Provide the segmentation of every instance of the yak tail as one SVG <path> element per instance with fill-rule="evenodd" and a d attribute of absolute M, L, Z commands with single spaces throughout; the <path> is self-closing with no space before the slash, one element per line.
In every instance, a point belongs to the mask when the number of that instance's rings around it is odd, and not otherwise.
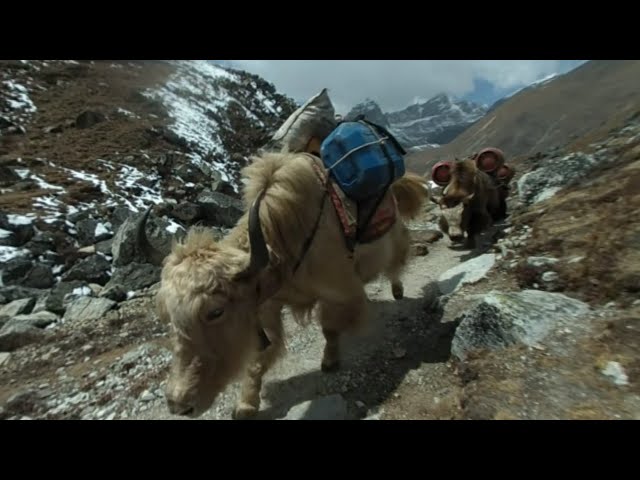
<path fill-rule="evenodd" d="M 416 215 L 420 213 L 425 203 L 430 197 L 430 190 L 426 179 L 419 175 L 408 171 L 404 176 L 395 181 L 391 186 L 392 192 L 397 202 L 398 208 L 400 215 L 403 219 L 413 219 Z"/>

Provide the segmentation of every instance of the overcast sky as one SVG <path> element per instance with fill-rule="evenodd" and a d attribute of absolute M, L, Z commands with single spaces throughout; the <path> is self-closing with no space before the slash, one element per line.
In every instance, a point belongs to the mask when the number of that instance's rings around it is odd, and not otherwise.
<path fill-rule="evenodd" d="M 274 84 L 279 91 L 290 96 L 300 103 L 305 101 L 326 86 L 338 113 L 346 114 L 351 107 L 367 98 L 375 99 L 385 111 L 400 110 L 418 99 L 426 100 L 441 92 L 489 104 L 519 88 L 554 73 L 564 73 L 584 62 L 576 60 L 352 60 L 232 60 L 223 62 L 259 75 Z"/>

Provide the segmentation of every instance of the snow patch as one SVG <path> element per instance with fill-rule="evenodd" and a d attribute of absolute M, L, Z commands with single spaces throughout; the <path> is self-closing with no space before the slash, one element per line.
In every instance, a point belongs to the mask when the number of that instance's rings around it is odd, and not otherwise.
<path fill-rule="evenodd" d="M 109 231 L 104 224 L 101 223 L 97 223 L 96 228 L 95 226 L 94 236 L 97 237 L 110 233 Z"/>
<path fill-rule="evenodd" d="M 80 287 L 73 289 L 72 293 L 73 295 L 82 296 L 90 296 L 92 292 L 90 288 L 86 286 L 82 286 L 84 287 Z"/>
<path fill-rule="evenodd" d="M 4 246 L 0 246 L 0 263 L 4 263 L 14 258 L 25 256 L 29 255 L 31 253 L 28 250 L 16 247 Z"/>
<path fill-rule="evenodd" d="M 10 109 L 22 111 L 28 113 L 33 113 L 38 110 L 29 97 L 27 89 L 22 85 L 11 80 L 5 80 L 1 83 L 8 89 L 6 101 L 7 104 Z"/>
<path fill-rule="evenodd" d="M 167 231 L 172 234 L 178 233 L 176 232 L 179 230 L 184 230 L 182 226 L 171 220 L 168 221 L 170 222 L 169 224 L 166 228 L 166 232 Z"/>
<path fill-rule="evenodd" d="M 7 219 L 10 224 L 17 225 L 32 225 L 33 221 L 36 216 L 35 214 L 29 214 L 26 216 L 15 214 L 8 214 Z"/>

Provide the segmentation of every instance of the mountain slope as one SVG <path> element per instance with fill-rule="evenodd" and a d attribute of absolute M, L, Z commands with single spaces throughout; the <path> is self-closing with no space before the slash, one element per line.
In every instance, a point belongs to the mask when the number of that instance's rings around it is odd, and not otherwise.
<path fill-rule="evenodd" d="M 360 114 L 365 114 L 368 119 L 389 128 L 406 149 L 430 147 L 449 142 L 484 115 L 487 108 L 465 100 L 456 100 L 445 94 L 439 94 L 426 102 L 413 104 L 400 111 L 384 113 L 375 101 L 368 99 L 364 102 L 355 106 L 349 113 L 346 118 L 351 119 Z"/>
<path fill-rule="evenodd" d="M 640 76 L 640 61 L 591 61 L 566 74 L 532 88 L 523 89 L 499 105 L 471 127 L 450 143 L 439 148 L 412 153 L 407 158 L 408 167 L 424 173 L 435 161 L 465 156 L 486 146 L 502 148 L 510 158 L 531 154 L 564 145 L 573 138 L 581 137 L 590 132 L 609 128 L 618 123 L 640 107 L 640 91 L 637 81 Z"/>
<path fill-rule="evenodd" d="M 0 160 L 5 171 L 22 181 L 3 186 L 0 209 L 12 213 L 29 213 L 36 217 L 44 216 L 52 220 L 77 209 L 124 204 L 134 211 L 171 197 L 175 200 L 194 197 L 213 180 L 227 180 L 237 190 L 239 169 L 246 164 L 248 156 L 266 141 L 274 130 L 295 108 L 294 102 L 276 92 L 273 86 L 256 76 L 215 66 L 205 61 L 147 61 L 125 62 L 95 61 L 2 61 L 0 71 Z"/>

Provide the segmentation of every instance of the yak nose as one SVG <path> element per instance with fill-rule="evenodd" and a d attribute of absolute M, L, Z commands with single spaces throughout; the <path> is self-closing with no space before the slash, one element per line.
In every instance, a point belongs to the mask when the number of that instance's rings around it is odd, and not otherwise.
<path fill-rule="evenodd" d="M 194 410 L 195 410 L 195 406 L 190 403 L 186 402 L 178 402 L 167 397 L 167 403 L 168 409 L 171 414 L 176 415 L 187 416 L 193 414 Z"/>

